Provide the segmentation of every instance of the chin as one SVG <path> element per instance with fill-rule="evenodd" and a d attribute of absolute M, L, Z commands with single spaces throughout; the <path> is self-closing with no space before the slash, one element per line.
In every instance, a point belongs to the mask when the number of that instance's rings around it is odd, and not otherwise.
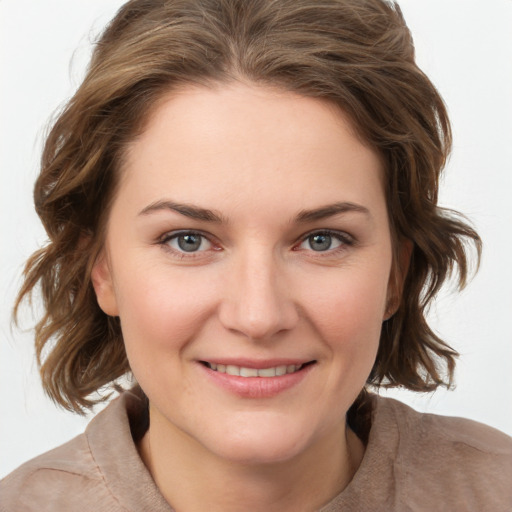
<path fill-rule="evenodd" d="M 261 442 L 255 443 L 250 440 L 244 440 L 231 443 L 227 446 L 222 446 L 217 448 L 217 455 L 224 459 L 238 464 L 255 466 L 260 465 L 269 465 L 281 463 L 294 459 L 301 451 L 297 445 L 272 442 Z"/>
<path fill-rule="evenodd" d="M 303 453 L 312 442 L 312 437 L 303 432 L 299 432 L 285 423 L 267 425 L 257 422 L 249 428 L 231 427 L 222 431 L 220 438 L 208 440 L 209 450 L 224 459 L 241 464 L 254 465 L 264 465 L 285 462 L 293 459 Z"/>

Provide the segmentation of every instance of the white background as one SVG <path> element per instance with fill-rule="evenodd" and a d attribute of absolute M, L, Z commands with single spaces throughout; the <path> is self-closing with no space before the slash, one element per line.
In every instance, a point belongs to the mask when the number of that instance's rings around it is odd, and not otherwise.
<path fill-rule="evenodd" d="M 452 392 L 439 391 L 432 395 L 417 395 L 401 392 L 392 393 L 421 410 L 468 417 L 487 423 L 512 435 L 512 184 L 512 0 L 401 0 L 401 5 L 416 42 L 418 61 L 440 90 L 448 105 L 454 128 L 454 150 L 443 184 L 441 199 L 443 205 L 459 209 L 470 217 L 483 237 L 485 248 L 480 273 L 463 295 L 444 293 L 431 313 L 432 325 L 462 354 L 457 373 L 457 389 Z M 121 0 L 0 0 L 1 73 L 0 178 L 0 284 L 1 294 L 0 339 L 0 478 L 24 461 L 63 442 L 82 431 L 88 420 L 57 409 L 42 393 L 37 374 L 30 332 L 22 332 L 11 326 L 10 311 L 19 284 L 23 261 L 46 239 L 33 210 L 31 191 L 37 172 L 43 131 L 51 113 L 70 96 L 79 83 L 95 37 L 121 4 Z"/>

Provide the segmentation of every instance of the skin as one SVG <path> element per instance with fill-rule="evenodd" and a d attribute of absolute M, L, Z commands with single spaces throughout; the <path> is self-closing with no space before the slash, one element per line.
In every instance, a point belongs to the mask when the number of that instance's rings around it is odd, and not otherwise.
<path fill-rule="evenodd" d="M 239 83 L 207 88 L 189 86 L 165 96 L 151 116 L 144 131 L 130 146 L 123 165 L 121 182 L 109 218 L 104 251 L 96 263 L 92 276 L 99 304 L 107 314 L 120 317 L 126 349 L 133 373 L 150 400 L 150 427 L 140 445 L 140 453 L 163 495 L 179 511 L 223 510 L 313 510 L 327 502 L 349 484 L 363 457 L 364 444 L 347 428 L 344 415 L 364 385 L 376 357 L 382 321 L 390 314 L 387 307 L 392 298 L 392 246 L 382 179 L 383 173 L 378 155 L 357 138 L 343 113 L 326 102 L 274 89 Z M 238 357 L 255 362 L 289 358 L 312 362 L 302 380 L 271 397 L 245 397 L 219 386 L 201 362 Z M 176 232 L 195 232 L 200 248 L 189 253 L 181 250 Z M 191 218 L 191 208 L 207 209 L 217 219 Z M 327 205 L 345 204 L 337 213 L 324 210 Z M 317 242 L 326 240 L 326 229 L 331 232 L 331 246 Z"/>

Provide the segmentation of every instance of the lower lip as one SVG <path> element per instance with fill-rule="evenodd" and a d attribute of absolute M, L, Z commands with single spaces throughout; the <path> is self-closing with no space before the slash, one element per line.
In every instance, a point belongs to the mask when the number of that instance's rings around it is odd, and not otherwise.
<path fill-rule="evenodd" d="M 270 398 L 275 396 L 298 385 L 311 371 L 315 364 L 309 364 L 301 369 L 293 373 L 274 377 L 242 377 L 219 372 L 206 367 L 203 363 L 198 363 L 207 376 L 217 385 L 231 393 L 244 398 Z"/>

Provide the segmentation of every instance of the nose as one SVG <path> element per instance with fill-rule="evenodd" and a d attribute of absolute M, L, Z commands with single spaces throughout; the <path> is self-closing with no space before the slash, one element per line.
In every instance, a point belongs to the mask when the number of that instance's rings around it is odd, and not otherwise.
<path fill-rule="evenodd" d="M 224 298 L 220 306 L 219 315 L 220 321 L 226 329 L 237 332 L 250 339 L 257 340 L 270 339 L 276 334 L 291 330 L 297 324 L 299 317 L 299 312 L 294 302 L 289 284 L 284 271 L 272 255 L 262 251 L 248 251 L 252 253 L 239 257 L 232 265 L 226 284 L 226 290 Z"/>

